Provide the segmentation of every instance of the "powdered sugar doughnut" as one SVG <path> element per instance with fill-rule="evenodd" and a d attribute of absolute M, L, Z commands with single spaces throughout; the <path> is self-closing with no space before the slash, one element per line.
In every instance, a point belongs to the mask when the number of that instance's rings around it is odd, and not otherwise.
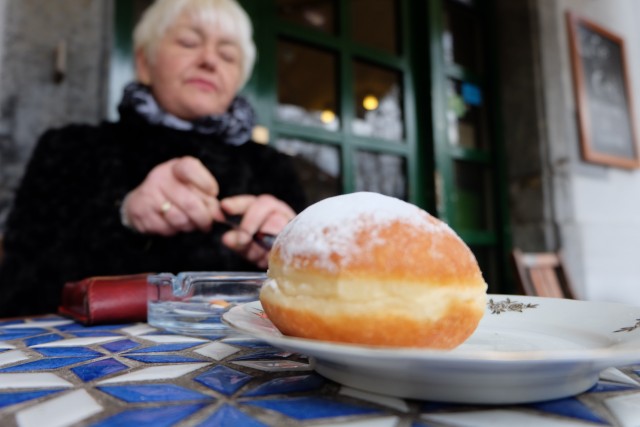
<path fill-rule="evenodd" d="M 416 206 L 394 198 L 375 193 L 360 192 L 325 199 L 307 208 L 285 227 L 276 240 L 270 254 L 267 283 L 262 288 L 260 297 L 264 310 L 276 327 L 286 335 L 332 341 L 375 345 L 448 349 L 459 345 L 473 333 L 484 312 L 487 286 L 472 252 L 449 226 Z"/>

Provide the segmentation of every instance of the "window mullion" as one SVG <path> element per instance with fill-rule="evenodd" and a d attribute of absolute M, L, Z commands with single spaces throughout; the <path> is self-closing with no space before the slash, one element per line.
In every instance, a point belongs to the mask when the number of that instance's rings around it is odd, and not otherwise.
<path fill-rule="evenodd" d="M 351 33 L 351 11 L 349 6 L 349 2 L 340 1 L 338 2 L 339 7 L 338 11 L 339 17 L 339 32 L 338 36 L 342 43 L 343 48 L 340 53 L 338 86 L 342 123 L 342 127 L 341 131 L 343 136 L 342 143 L 343 188 L 345 193 L 349 193 L 355 191 L 355 155 L 352 140 L 352 132 L 351 127 L 354 120 L 354 100 L 352 95 L 354 91 L 353 73 L 352 54 L 349 48 L 350 44 L 348 41 Z"/>

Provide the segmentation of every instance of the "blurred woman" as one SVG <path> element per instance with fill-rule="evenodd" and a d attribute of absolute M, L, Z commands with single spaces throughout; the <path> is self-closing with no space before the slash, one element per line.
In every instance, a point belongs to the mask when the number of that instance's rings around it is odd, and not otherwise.
<path fill-rule="evenodd" d="M 268 251 L 250 238 L 256 231 L 277 234 L 304 204 L 303 194 L 288 158 L 269 147 L 250 141 L 255 119 L 251 106 L 238 93 L 251 74 L 255 58 L 251 21 L 235 0 L 157 0 L 144 14 L 134 33 L 135 62 L 137 81 L 126 86 L 119 108 L 120 118 L 117 122 L 103 122 L 97 126 L 73 125 L 45 132 L 33 153 L 10 214 L 5 237 L 5 258 L 0 271 L 0 316 L 56 312 L 64 282 L 91 276 L 154 272 L 254 270 L 266 268 Z M 238 219 L 239 228 L 231 228 L 224 223 L 230 218 Z"/>

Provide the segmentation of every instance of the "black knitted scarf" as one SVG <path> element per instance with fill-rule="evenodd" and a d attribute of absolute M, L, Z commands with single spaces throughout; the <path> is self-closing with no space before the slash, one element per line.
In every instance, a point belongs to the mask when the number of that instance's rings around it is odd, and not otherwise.
<path fill-rule="evenodd" d="M 193 121 L 187 121 L 179 118 L 163 110 L 157 103 L 151 92 L 149 87 L 137 82 L 132 82 L 125 87 L 122 100 L 118 108 L 121 116 L 133 113 L 141 117 L 151 124 L 164 126 L 175 129 L 195 132 L 217 136 L 226 143 L 232 145 L 241 145 L 250 140 L 255 120 L 255 112 L 247 100 L 239 95 L 235 97 L 226 113 L 219 115 L 206 116 Z"/>

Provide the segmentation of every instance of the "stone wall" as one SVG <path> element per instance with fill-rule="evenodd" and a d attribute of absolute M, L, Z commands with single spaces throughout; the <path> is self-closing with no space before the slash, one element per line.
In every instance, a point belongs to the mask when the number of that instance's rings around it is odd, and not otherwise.
<path fill-rule="evenodd" d="M 44 130 L 73 122 L 96 123 L 106 115 L 108 85 L 108 64 L 112 33 L 112 15 L 113 5 L 111 0 L 55 0 L 55 8 L 50 0 L 0 0 L 0 223 L 0 232 L 2 232 L 13 193 L 23 173 L 24 167 L 37 140 Z M 60 83 L 54 80 L 54 63 L 56 48 L 61 42 L 66 45 L 66 73 Z"/>

